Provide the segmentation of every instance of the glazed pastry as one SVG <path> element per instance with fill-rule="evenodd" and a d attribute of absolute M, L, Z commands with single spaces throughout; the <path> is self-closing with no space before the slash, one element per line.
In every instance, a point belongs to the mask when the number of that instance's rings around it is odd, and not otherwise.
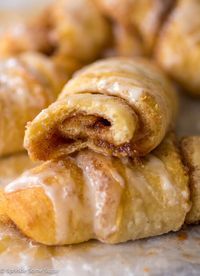
<path fill-rule="evenodd" d="M 82 151 L 72 157 L 67 157 L 61 160 L 47 161 L 40 166 L 26 172 L 19 178 L 5 187 L 6 211 L 8 216 L 24 234 L 36 241 L 50 245 L 55 245 L 79 243 L 91 239 L 97 239 L 106 243 L 118 243 L 131 240 L 158 235 L 171 231 L 176 231 L 181 227 L 190 208 L 188 186 L 188 178 L 184 169 L 173 135 L 169 135 L 164 141 L 153 153 L 138 161 L 132 161 L 128 158 L 120 159 L 109 157 L 87 150 Z"/>
<path fill-rule="evenodd" d="M 196 223 L 200 221 L 200 136 L 195 136 L 191 137 L 187 137 L 182 140 L 181 147 L 183 154 L 185 163 L 188 168 L 188 171 L 190 179 L 190 191 L 191 195 L 192 207 L 186 218 L 186 222 L 189 223 Z"/>
<path fill-rule="evenodd" d="M 5 157 L 0 159 L 0 222 L 6 224 L 11 224 L 11 220 L 9 218 L 6 214 L 6 203 L 5 198 L 3 193 L 3 189 L 5 186 L 16 178 L 20 176 L 24 171 L 29 169 L 36 165 L 31 161 L 27 154 L 21 153 L 22 154 L 11 155 L 13 156 Z"/>
<path fill-rule="evenodd" d="M 55 100 L 63 85 L 67 79 L 67 75 L 63 75 L 63 72 L 59 71 L 57 67 L 46 57 L 42 55 L 34 53 L 29 53 L 21 55 L 17 58 L 11 58 L 0 61 L 0 156 L 16 152 L 23 150 L 23 142 L 25 127 L 26 123 L 34 118 L 42 109 L 46 107 Z"/>
<path fill-rule="evenodd" d="M 156 49 L 156 58 L 158 62 L 163 68 L 171 76 L 182 85 L 183 89 L 184 88 L 192 94 L 197 96 L 200 95 L 200 81 L 199 77 L 200 71 L 200 43 L 199 45 L 200 37 L 200 0 L 180 0 L 178 4 L 171 14 L 164 26 L 161 32 Z"/>
<path fill-rule="evenodd" d="M 157 38 L 157 35 L 163 22 L 172 8 L 176 1 L 172 0 L 122 0 L 114 0 L 110 1 L 106 0 L 95 0 L 104 13 L 112 18 L 119 24 L 126 28 L 128 28 L 132 30 L 133 39 L 136 44 L 140 44 L 140 47 L 144 55 L 148 55 L 151 54 Z M 134 53 L 137 54 L 137 51 Z"/>
<path fill-rule="evenodd" d="M 120 157 L 127 156 L 144 156 L 158 145 L 162 140 L 174 122 L 177 108 L 177 101 L 176 94 L 171 84 L 159 70 L 146 60 L 134 60 L 123 58 L 112 58 L 105 60 L 99 61 L 85 68 L 75 75 L 75 77 L 67 83 L 57 101 L 39 114 L 28 126 L 25 137 L 25 146 L 29 153 L 32 159 L 46 160 L 59 157 L 87 147 L 106 155 L 112 155 Z"/>

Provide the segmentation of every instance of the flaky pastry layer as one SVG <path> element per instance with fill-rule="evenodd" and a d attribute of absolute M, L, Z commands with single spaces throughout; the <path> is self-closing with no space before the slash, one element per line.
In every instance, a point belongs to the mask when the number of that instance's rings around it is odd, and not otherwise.
<path fill-rule="evenodd" d="M 0 156 L 16 152 L 23 150 L 23 141 L 26 123 L 34 118 L 42 109 L 46 107 L 55 100 L 64 83 L 68 78 L 68 76 L 63 74 L 48 58 L 40 54 L 34 53 L 27 53 L 15 58 L 9 58 L 1 61 L 0 64 Z"/>
<path fill-rule="evenodd" d="M 26 132 L 25 141 L 25 146 L 28 150 L 31 158 L 36 159 L 45 160 L 68 154 L 87 147 L 101 153 L 120 157 L 127 156 L 144 156 L 158 145 L 172 126 L 176 117 L 177 105 L 176 93 L 171 84 L 158 68 L 147 61 L 139 59 L 134 60 L 123 58 L 112 58 L 96 62 L 78 72 L 65 86 L 57 101 L 48 108 L 42 111 L 29 125 Z"/>
<path fill-rule="evenodd" d="M 5 192 L 6 212 L 8 216 L 24 234 L 36 241 L 50 245 L 79 243 L 91 239 L 97 239 L 106 243 L 116 243 L 158 235 L 171 231 L 176 231 L 181 227 L 190 208 L 188 184 L 188 178 L 181 160 L 173 135 L 169 135 L 164 141 L 153 153 L 140 160 L 133 160 L 126 158 L 119 159 L 112 157 L 107 157 L 89 150 L 84 150 L 73 156 L 58 160 L 48 161 L 24 174 L 6 187 Z"/>

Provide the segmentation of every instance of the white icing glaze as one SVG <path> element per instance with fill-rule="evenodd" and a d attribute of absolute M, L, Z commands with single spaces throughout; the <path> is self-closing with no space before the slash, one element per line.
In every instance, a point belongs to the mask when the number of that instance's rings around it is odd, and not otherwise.
<path fill-rule="evenodd" d="M 51 168 L 41 173 L 35 175 L 30 172 L 26 172 L 18 179 L 9 184 L 5 189 L 5 193 L 11 193 L 18 190 L 26 189 L 30 188 L 39 187 L 43 189 L 47 197 L 51 200 L 54 210 L 55 214 L 56 226 L 56 243 L 60 244 L 64 243 L 67 237 L 69 232 L 68 225 L 69 212 L 73 212 L 73 216 L 77 217 L 78 219 L 84 216 L 80 210 L 82 210 L 76 191 L 76 184 L 72 178 L 70 174 L 70 170 L 65 170 L 60 173 Z M 49 178 L 54 178 L 55 180 L 49 185 L 45 182 Z M 63 166 L 62 161 L 57 164 L 58 169 Z"/>
<path fill-rule="evenodd" d="M 87 189 L 93 215 L 92 219 L 94 232 L 98 238 L 103 240 L 107 238 L 118 230 L 117 220 L 116 222 L 118 208 L 120 203 L 122 191 L 124 184 L 124 182 L 118 172 L 111 165 L 108 172 L 104 172 L 101 167 L 99 170 L 98 167 L 94 166 L 93 161 L 84 159 L 84 156 L 78 156 L 77 161 L 78 166 L 83 170 L 85 182 Z M 112 176 L 117 182 L 113 182 L 108 181 L 108 177 Z M 109 158 L 107 160 L 109 163 Z"/>
<path fill-rule="evenodd" d="M 118 78 L 114 77 L 113 78 L 109 77 L 110 78 L 101 79 L 97 84 L 98 89 L 102 90 L 106 89 L 109 93 L 110 94 L 116 95 L 123 94 L 124 96 L 127 95 L 127 97 L 130 102 L 130 104 L 134 104 L 135 102 L 139 100 L 139 99 L 142 95 L 144 93 L 144 89 L 141 87 L 133 85 L 129 85 L 129 83 L 126 84 L 124 81 L 124 78 L 116 77 Z M 120 81 L 121 78 L 121 83 Z"/>
<path fill-rule="evenodd" d="M 173 183 L 173 181 L 163 162 L 158 158 L 155 156 L 151 154 L 149 157 L 148 167 L 159 176 L 161 185 L 163 190 L 165 191 L 164 194 L 166 198 L 166 203 L 171 206 L 174 206 L 180 204 L 180 201 L 182 197 L 182 200 L 186 199 L 188 194 L 186 190 L 182 192 L 176 183 Z"/>

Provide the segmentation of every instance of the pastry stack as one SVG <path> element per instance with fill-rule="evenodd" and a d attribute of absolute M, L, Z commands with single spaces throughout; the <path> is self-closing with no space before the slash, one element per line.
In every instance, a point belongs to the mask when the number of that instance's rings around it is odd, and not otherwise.
<path fill-rule="evenodd" d="M 19 177 L 4 187 L 0 194 L 0 221 L 7 225 L 13 224 L 25 235 L 35 241 L 48 245 L 63 245 L 79 243 L 93 239 L 112 244 L 154 236 L 178 230 L 185 224 L 196 223 L 200 220 L 200 205 L 199 201 L 200 191 L 200 137 L 187 137 L 178 142 L 174 131 L 178 106 L 178 97 L 174 86 L 165 74 L 151 61 L 146 58 L 114 57 L 100 60 L 85 66 L 74 74 L 72 78 L 61 88 L 77 67 L 69 66 L 68 62 L 84 65 L 98 58 L 108 39 L 109 24 L 91 0 L 79 0 L 76 5 L 69 1 L 56 1 L 55 6 L 48 7 L 51 23 L 41 19 L 46 31 L 49 45 L 54 49 L 48 57 L 40 52 L 27 52 L 32 44 L 26 43 L 14 50 L 15 58 L 3 60 L 0 81 L 5 84 L 1 93 L 3 109 L 1 119 L 0 155 L 13 153 L 21 150 L 25 123 L 31 121 L 26 126 L 24 145 L 32 161 L 41 161 L 40 165 L 26 171 Z M 85 4 L 88 8 L 86 14 L 78 12 Z M 3 57 L 9 53 L 0 49 Z M 3 42 L 10 43 L 4 36 Z M 9 88 L 6 97 L 4 91 Z M 83 34 L 89 37 L 82 39 Z"/>

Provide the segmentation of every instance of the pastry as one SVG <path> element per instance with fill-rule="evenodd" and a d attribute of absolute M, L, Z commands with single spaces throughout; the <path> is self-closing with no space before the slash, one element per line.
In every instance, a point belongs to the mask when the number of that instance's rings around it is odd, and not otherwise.
<path fill-rule="evenodd" d="M 41 27 L 37 26 L 33 26 L 26 24 L 17 24 L 17 25 L 7 30 L 0 35 L 0 59 L 4 58 L 18 55 L 23 52 L 30 51 L 37 51 L 45 54 L 49 54 L 52 50 L 49 40 L 47 31 Z"/>
<path fill-rule="evenodd" d="M 6 225 L 12 223 L 12 222 L 6 214 L 6 203 L 4 195 L 4 187 L 16 178 L 20 176 L 24 171 L 32 168 L 32 167 L 38 165 L 33 163 L 30 159 L 27 154 L 21 153 L 19 154 L 13 155 L 8 157 L 0 158 L 0 206 L 1 204 L 0 211 L 0 222 Z"/>
<path fill-rule="evenodd" d="M 79 243 L 92 239 L 97 239 L 106 243 L 118 243 L 131 240 L 158 235 L 171 231 L 176 231 L 183 225 L 186 215 L 190 208 L 188 185 L 188 179 L 173 135 L 169 135 L 155 151 L 142 159 L 136 161 L 126 158 L 119 159 L 112 157 L 107 157 L 89 150 L 84 150 L 71 157 L 66 157 L 61 160 L 46 161 L 42 165 L 24 173 L 21 177 L 11 183 L 5 188 L 6 212 L 8 216 L 24 234 L 38 242 L 49 245 L 59 245 Z"/>
<path fill-rule="evenodd" d="M 0 156 L 17 152 L 23 150 L 23 142 L 25 127 L 26 123 L 31 120 L 44 108 L 54 101 L 68 77 L 67 75 L 62 72 L 46 57 L 40 54 L 34 53 L 27 53 L 15 58 L 4 59 L 0 61 Z"/>
<path fill-rule="evenodd" d="M 200 79 L 199 81 L 200 66 L 199 62 L 200 58 L 200 49 L 199 45 L 200 29 L 200 0 L 164 0 L 123 0 L 125 1 L 115 0 L 110 1 L 104 0 L 96 0 L 101 10 L 109 17 L 113 19 L 116 24 L 121 26 L 119 34 L 114 30 L 116 44 L 115 49 L 118 55 L 133 56 L 148 56 L 154 59 L 176 82 L 180 84 L 183 89 L 192 95 L 196 96 L 200 96 Z"/>
<path fill-rule="evenodd" d="M 69 64 L 68 58 L 74 64 L 83 64 L 92 61 L 100 55 L 103 48 L 106 46 L 109 39 L 109 25 L 95 5 L 92 0 L 56 0 L 51 4 L 41 14 L 27 23 L 14 26 L 12 30 L 7 30 L 0 38 L 0 57 L 17 55 L 25 51 L 38 51 L 64 63 Z"/>
<path fill-rule="evenodd" d="M 125 27 L 119 24 L 113 24 L 113 44 L 114 44 L 113 48 L 114 53 L 113 56 L 131 57 L 140 56 L 144 55 L 144 50 L 141 44 L 141 42 L 138 38 L 136 33 L 133 29 L 129 27 Z"/>
<path fill-rule="evenodd" d="M 155 52 L 156 52 L 155 56 L 157 61 L 163 69 L 183 87 L 187 91 L 191 94 L 196 96 L 200 95 L 200 81 L 199 77 L 200 71 L 200 18 L 200 0 L 180 0 L 175 8 L 164 25 L 163 29 L 161 30 Z"/>
<path fill-rule="evenodd" d="M 59 157 L 87 147 L 95 151 L 108 155 L 112 155 L 120 157 L 127 156 L 143 156 L 155 148 L 162 140 L 166 134 L 174 124 L 177 110 L 177 100 L 175 91 L 171 84 L 161 71 L 149 62 L 141 59 L 135 60 L 123 58 L 112 58 L 97 62 L 85 68 L 79 72 L 66 84 L 57 101 L 39 114 L 28 126 L 25 137 L 25 146 L 29 153 L 31 158 L 35 160 L 46 160 Z"/>
<path fill-rule="evenodd" d="M 101 9 L 106 15 L 111 17 L 115 21 L 122 26 L 132 31 L 133 42 L 134 41 L 136 45 L 139 44 L 143 55 L 147 55 L 147 56 L 151 54 L 157 38 L 158 33 L 163 22 L 172 8 L 176 1 L 172 0 L 122 0 L 114 0 L 110 1 L 106 0 L 95 0 Z M 137 54 L 137 50 L 136 52 L 133 54 Z"/>
<path fill-rule="evenodd" d="M 103 17 L 93 2 L 93 0 L 58 0 L 53 3 L 50 15 L 51 17 L 51 25 L 50 34 L 55 50 L 54 54 L 73 58 L 83 62 L 83 63 L 87 63 L 92 61 L 100 55 L 101 51 L 106 45 L 109 38 L 109 26 L 107 22 Z"/>
<path fill-rule="evenodd" d="M 183 153 L 185 165 L 188 167 L 188 172 L 190 179 L 190 195 L 192 203 L 192 207 L 186 218 L 186 222 L 189 223 L 196 223 L 200 221 L 200 153 L 200 137 L 198 136 L 192 136 L 190 137 L 186 137 L 182 140 L 181 144 L 181 148 Z"/>

